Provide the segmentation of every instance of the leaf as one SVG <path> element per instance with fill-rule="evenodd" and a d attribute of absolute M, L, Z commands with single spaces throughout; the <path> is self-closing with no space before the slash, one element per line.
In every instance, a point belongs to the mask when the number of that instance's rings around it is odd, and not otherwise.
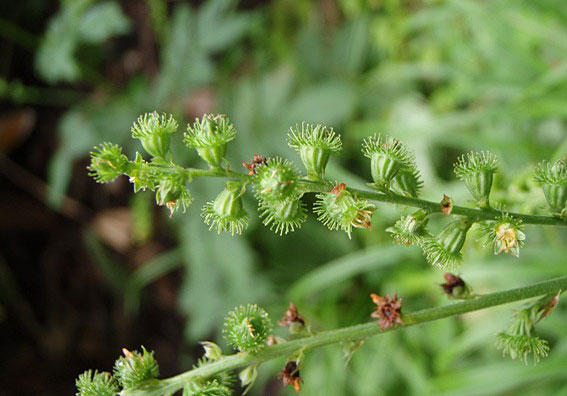
<path fill-rule="evenodd" d="M 204 4 L 199 12 L 197 27 L 197 35 L 200 48 L 208 52 L 215 52 L 224 49 L 241 38 L 250 27 L 251 19 L 250 15 L 243 12 L 234 12 L 232 9 L 235 2 L 232 0 L 213 0 Z"/>
<path fill-rule="evenodd" d="M 82 17 L 79 27 L 79 35 L 81 40 L 93 44 L 100 43 L 112 36 L 127 33 L 130 27 L 130 22 L 123 13 L 119 5 L 115 2 L 106 1 L 108 2 L 99 3 L 90 7 Z"/>

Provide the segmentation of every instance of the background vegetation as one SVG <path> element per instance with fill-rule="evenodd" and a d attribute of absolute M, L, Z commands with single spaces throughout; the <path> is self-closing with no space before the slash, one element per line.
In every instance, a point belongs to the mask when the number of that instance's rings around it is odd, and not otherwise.
<path fill-rule="evenodd" d="M 265 306 L 274 319 L 281 317 L 291 299 L 319 330 L 367 321 L 372 308 L 369 293 L 402 295 L 405 309 L 415 310 L 445 303 L 439 287 L 443 272 L 428 265 L 417 248 L 398 247 L 384 229 L 394 223 L 404 209 L 379 204 L 372 231 L 355 231 L 352 241 L 342 232 L 330 232 L 311 217 L 302 229 L 283 238 L 266 231 L 255 216 L 244 236 L 232 237 L 207 231 L 198 209 L 221 189 L 222 181 L 198 180 L 191 186 L 195 201 L 187 213 L 168 218 L 166 210 L 154 207 L 152 195 L 133 194 L 127 180 L 100 186 L 87 176 L 88 151 L 103 140 L 125 145 L 128 156 L 141 149 L 130 137 L 130 125 L 140 113 L 154 110 L 170 112 L 187 122 L 207 112 L 227 113 L 239 131 L 227 154 L 234 168 L 257 154 L 299 159 L 284 142 L 288 127 L 304 120 L 333 126 L 342 136 L 345 150 L 329 165 L 328 176 L 359 188 L 370 178 L 368 164 L 359 151 L 362 138 L 381 131 L 404 140 L 415 152 L 426 183 L 423 198 L 438 201 L 444 192 L 463 204 L 469 197 L 463 183 L 457 182 L 451 166 L 463 151 L 490 149 L 503 163 L 492 197 L 514 211 L 537 213 L 546 206 L 543 195 L 531 179 L 531 168 L 542 159 L 557 159 L 567 152 L 567 3 L 560 0 L 476 1 L 308 0 L 242 1 L 89 0 L 31 1 L 0 4 L 0 96 L 2 103 L 0 118 L 0 202 L 0 330 L 3 352 L 0 362 L 0 394 L 72 394 L 74 378 L 88 367 L 110 368 L 121 347 L 155 349 L 164 377 L 189 368 L 201 351 L 195 342 L 206 339 L 219 341 L 223 315 L 236 304 L 252 302 Z M 551 355 L 535 367 L 502 358 L 493 344 L 495 334 L 507 325 L 511 307 L 498 308 L 391 333 L 368 341 L 346 366 L 340 347 L 325 348 L 309 355 L 302 370 L 305 395 L 459 395 L 532 394 L 567 395 L 567 308 L 561 303 L 551 317 L 538 326 L 542 336 L 550 341 Z M 531 225 L 520 258 L 496 256 L 469 237 L 460 274 L 480 293 L 508 288 L 565 273 L 566 230 Z M 284 361 L 264 365 L 252 394 L 291 394 L 292 389 L 282 390 L 275 378 Z M 177 163 L 200 167 L 198 158 L 182 145 L 180 132 L 173 145 Z"/>

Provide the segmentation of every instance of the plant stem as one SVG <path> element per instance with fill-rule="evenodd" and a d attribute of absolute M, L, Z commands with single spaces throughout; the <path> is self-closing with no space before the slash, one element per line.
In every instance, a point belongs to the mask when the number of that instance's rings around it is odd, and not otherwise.
<path fill-rule="evenodd" d="M 495 306 L 523 300 L 544 295 L 551 295 L 567 289 L 567 275 L 557 278 L 518 288 L 479 296 L 475 298 L 440 307 L 423 310 L 403 315 L 403 324 L 393 328 L 382 330 L 376 321 L 318 333 L 314 335 L 267 347 L 255 354 L 240 353 L 224 357 L 219 360 L 167 379 L 152 382 L 137 388 L 132 388 L 122 392 L 121 396 L 157 396 L 174 392 L 182 388 L 187 383 L 200 378 L 205 378 L 218 373 L 236 369 L 280 357 L 287 357 L 302 349 L 309 349 L 349 341 L 362 340 L 389 331 L 397 330 L 407 327 Z"/>
<path fill-rule="evenodd" d="M 511 216 L 521 220 L 523 224 L 567 226 L 567 221 L 558 217 L 537 215 L 532 215 L 509 212 L 502 211 L 490 208 L 477 209 L 454 205 L 451 214 L 470 217 L 472 221 L 492 220 L 507 213 Z M 352 188 L 347 189 L 360 198 L 364 198 L 369 200 L 396 204 L 423 209 L 431 213 L 442 213 L 441 203 L 401 195 L 393 193 L 383 193 Z M 221 177 L 233 179 L 237 179 L 242 181 L 251 180 L 251 176 L 242 173 L 221 169 L 208 169 L 208 170 L 189 168 L 184 169 L 190 177 Z M 328 183 L 301 179 L 300 182 L 305 192 L 328 192 L 334 187 Z"/>

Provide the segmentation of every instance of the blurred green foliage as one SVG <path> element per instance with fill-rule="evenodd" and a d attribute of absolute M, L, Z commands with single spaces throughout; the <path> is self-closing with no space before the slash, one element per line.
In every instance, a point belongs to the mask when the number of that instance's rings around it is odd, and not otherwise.
<path fill-rule="evenodd" d="M 60 147 L 50 164 L 51 204 L 59 205 L 72 175 L 70 165 L 103 140 L 125 145 L 128 155 L 139 149 L 130 138 L 130 125 L 141 112 L 154 110 L 194 117 L 185 104 L 204 88 L 213 92 L 216 112 L 228 114 L 239 132 L 227 155 L 234 167 L 257 154 L 299 159 L 284 143 L 288 127 L 302 121 L 325 123 L 340 132 L 345 146 L 341 158 L 331 160 L 327 176 L 357 188 L 369 179 L 368 164 L 359 151 L 362 138 L 382 130 L 405 141 L 416 153 L 425 182 L 424 198 L 439 201 L 444 192 L 460 203 L 470 198 L 452 173 L 452 164 L 463 151 L 488 149 L 501 157 L 503 171 L 497 177 L 493 200 L 507 203 L 509 209 L 536 214 L 544 205 L 543 194 L 532 184 L 529 169 L 538 161 L 565 155 L 567 143 L 567 2 L 559 0 L 478 1 L 340 0 L 334 1 L 276 0 L 247 11 L 231 0 L 209 0 L 197 8 L 175 2 L 169 13 L 160 0 L 148 0 L 151 22 L 160 51 L 157 75 L 137 74 L 119 88 L 91 78 L 97 63 L 76 48 L 102 44 L 106 39 L 128 33 L 133 27 L 115 2 L 79 1 L 66 1 L 50 23 L 37 56 L 37 69 L 46 81 L 92 81 L 104 88 L 103 94 L 86 98 L 67 111 L 59 125 Z M 186 339 L 190 344 L 219 333 L 222 316 L 237 303 L 256 303 L 266 306 L 274 319 L 282 315 L 290 298 L 319 330 L 367 321 L 371 310 L 369 292 L 402 295 L 406 311 L 446 303 L 440 292 L 441 271 L 427 265 L 416 249 L 395 246 L 383 230 L 399 217 L 401 209 L 379 205 L 372 232 L 355 232 L 352 241 L 343 233 L 328 231 L 311 217 L 302 230 L 282 238 L 266 231 L 255 217 L 244 237 L 232 237 L 209 232 L 199 216 L 199 208 L 223 187 L 220 181 L 197 181 L 192 188 L 195 201 L 187 214 L 178 214 L 168 224 L 179 247 L 147 263 L 131 275 L 104 253 L 105 248 L 90 235 L 87 244 L 118 292 L 123 291 L 129 308 L 134 310 L 143 287 L 182 263 L 185 269 L 178 307 L 187 316 Z M 332 347 L 310 353 L 302 369 L 305 394 L 344 395 L 424 395 L 567 394 L 567 311 L 561 303 L 552 316 L 538 327 L 552 347 L 551 355 L 535 368 L 503 359 L 493 345 L 495 334 L 505 327 L 511 315 L 510 306 L 429 324 L 368 340 L 346 367 L 340 348 Z M 469 238 L 461 275 L 479 292 L 498 290 L 565 273 L 566 231 L 543 227 L 528 227 L 526 247 L 519 258 L 495 256 Z M 197 158 L 180 144 L 173 145 L 177 161 L 200 167 Z M 270 362 L 260 373 L 263 382 L 280 370 L 283 362 Z M 133 211 L 143 217 L 144 203 L 135 201 Z M 252 390 L 260 395 L 262 385 Z"/>

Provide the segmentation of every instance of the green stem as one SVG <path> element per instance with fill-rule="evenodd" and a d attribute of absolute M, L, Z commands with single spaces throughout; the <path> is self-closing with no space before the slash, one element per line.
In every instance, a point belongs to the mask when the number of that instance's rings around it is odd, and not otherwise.
<path fill-rule="evenodd" d="M 550 216 L 532 215 L 509 212 L 502 211 L 490 208 L 477 209 L 454 205 L 451 214 L 470 217 L 473 221 L 492 220 L 507 213 L 515 218 L 519 219 L 525 224 L 544 225 L 567 226 L 567 221 L 557 217 Z M 374 201 L 401 205 L 423 209 L 431 213 L 443 213 L 442 208 L 440 203 L 401 195 L 393 193 L 386 194 L 372 191 L 351 188 L 347 189 L 359 197 Z M 185 168 L 185 170 L 191 178 L 198 177 L 221 177 L 241 180 L 242 181 L 250 180 L 251 176 L 242 173 L 221 169 L 210 169 L 206 170 L 191 168 Z M 302 179 L 300 181 L 305 192 L 328 192 L 333 188 L 332 184 Z"/>
<path fill-rule="evenodd" d="M 226 371 L 233 370 L 280 357 L 286 357 L 302 349 L 309 349 L 349 341 L 360 340 L 386 332 L 487 308 L 540 296 L 545 295 L 551 295 L 567 289 L 567 275 L 519 288 L 479 296 L 475 298 L 440 307 L 423 310 L 403 315 L 403 325 L 381 331 L 378 322 L 371 322 L 329 331 L 320 332 L 315 335 L 267 347 L 255 354 L 241 353 L 228 356 L 214 362 L 167 379 L 152 382 L 137 388 L 132 388 L 122 392 L 121 396 L 157 396 L 174 392 L 182 388 L 187 383 L 200 378 L 205 378 Z"/>

